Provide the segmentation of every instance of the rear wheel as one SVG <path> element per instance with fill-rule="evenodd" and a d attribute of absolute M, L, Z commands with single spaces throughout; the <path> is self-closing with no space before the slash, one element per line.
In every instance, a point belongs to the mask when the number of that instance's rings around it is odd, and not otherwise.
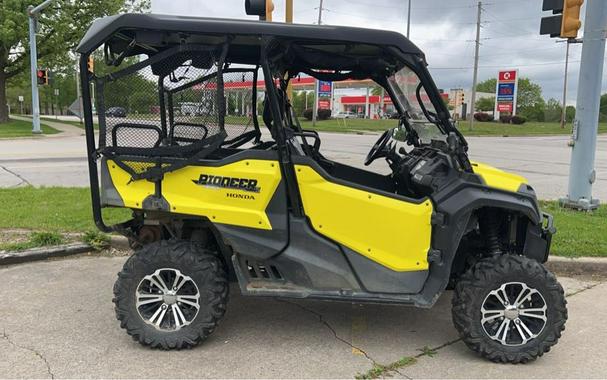
<path fill-rule="evenodd" d="M 553 274 L 537 261 L 520 256 L 508 255 L 489 257 L 480 261 L 461 277 L 456 285 L 453 301 L 453 322 L 467 346 L 489 360 L 497 362 L 524 363 L 533 360 L 547 352 L 559 339 L 564 328 L 567 317 L 566 302 L 563 289 Z"/>
<path fill-rule="evenodd" d="M 204 249 L 193 243 L 185 241 L 161 241 L 145 245 L 127 260 L 114 286 L 114 301 L 117 318 L 130 336 L 142 344 L 157 348 L 167 349 L 191 347 L 206 339 L 214 330 L 225 311 L 228 297 L 228 284 L 225 270 L 216 253 Z"/>

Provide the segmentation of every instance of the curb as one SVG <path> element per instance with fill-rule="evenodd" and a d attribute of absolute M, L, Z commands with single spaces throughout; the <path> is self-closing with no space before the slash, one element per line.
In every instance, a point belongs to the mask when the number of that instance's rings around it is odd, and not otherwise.
<path fill-rule="evenodd" d="M 81 243 L 73 243 L 70 244 L 48 247 L 35 248 L 17 252 L 10 252 L 0 253 L 0 266 L 4 265 L 25 263 L 28 262 L 42 260 L 55 257 L 61 257 L 83 253 L 89 252 L 94 250 L 94 248 L 87 244 Z"/>
<path fill-rule="evenodd" d="M 571 258 L 551 256 L 546 264 L 547 268 L 552 271 L 558 273 L 577 275 L 594 275 L 607 276 L 607 258 L 584 257 L 576 258 Z"/>
<path fill-rule="evenodd" d="M 5 265 L 23 263 L 57 257 L 61 257 L 94 251 L 94 248 L 87 244 L 83 243 L 74 243 L 59 246 L 35 248 L 18 252 L 10 252 L 0 253 L 0 266 Z M 582 257 L 578 258 L 570 258 L 554 256 L 550 256 L 548 261 L 545 265 L 550 271 L 561 274 L 576 275 L 596 275 L 603 276 L 607 275 L 607 258 Z M 111 235 L 109 247 L 121 250 L 131 250 L 127 238 L 123 236 Z"/>

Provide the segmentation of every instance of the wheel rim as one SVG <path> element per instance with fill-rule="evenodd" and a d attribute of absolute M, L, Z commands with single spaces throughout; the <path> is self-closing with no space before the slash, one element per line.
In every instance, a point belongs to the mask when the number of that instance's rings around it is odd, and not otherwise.
<path fill-rule="evenodd" d="M 510 346 L 519 346 L 527 343 L 540 335 L 547 323 L 547 305 L 545 299 L 539 291 L 521 282 L 508 282 L 493 290 L 486 296 L 481 307 L 481 324 L 487 336 L 503 345 Z"/>
<path fill-rule="evenodd" d="M 162 331 L 176 331 L 190 324 L 196 317 L 200 308 L 200 294 L 197 286 L 191 277 L 183 274 L 178 269 L 168 268 L 161 268 L 143 278 L 136 289 L 136 308 L 141 318 L 147 323 Z"/>

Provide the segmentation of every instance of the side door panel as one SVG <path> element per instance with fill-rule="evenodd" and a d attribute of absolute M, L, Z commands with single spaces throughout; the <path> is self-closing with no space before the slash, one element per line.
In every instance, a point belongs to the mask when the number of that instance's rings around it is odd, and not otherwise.
<path fill-rule="evenodd" d="M 416 203 L 399 198 L 382 195 L 372 191 L 331 181 L 310 165 L 297 164 L 295 169 L 305 213 L 309 218 L 314 229 L 319 233 L 347 247 L 357 253 L 394 271 L 420 271 L 428 269 L 427 255 L 431 245 L 431 218 L 433 207 L 429 199 L 423 199 Z"/>

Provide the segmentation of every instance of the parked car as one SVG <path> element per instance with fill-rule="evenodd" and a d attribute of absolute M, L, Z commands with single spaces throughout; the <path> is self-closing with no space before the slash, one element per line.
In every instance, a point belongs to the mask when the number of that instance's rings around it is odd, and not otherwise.
<path fill-rule="evenodd" d="M 355 113 L 354 112 L 346 111 L 344 112 L 339 112 L 334 115 L 333 118 L 338 119 L 348 119 L 355 118 L 357 117 Z"/>
<path fill-rule="evenodd" d="M 122 107 L 111 107 L 106 110 L 106 116 L 115 117 L 119 117 L 123 118 L 127 116 L 126 109 Z"/>

